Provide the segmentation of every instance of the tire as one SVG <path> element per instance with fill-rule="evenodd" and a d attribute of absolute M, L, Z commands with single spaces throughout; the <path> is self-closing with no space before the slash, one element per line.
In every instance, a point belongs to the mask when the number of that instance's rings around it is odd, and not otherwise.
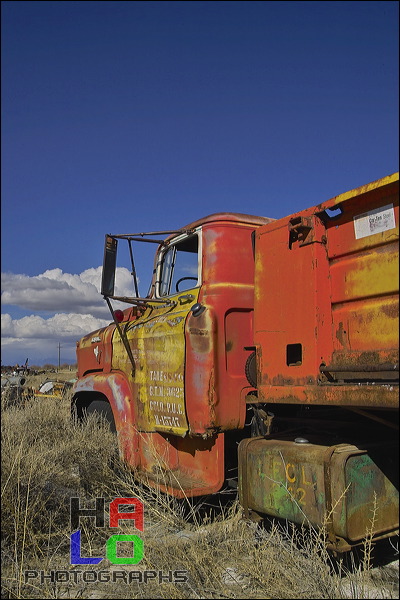
<path fill-rule="evenodd" d="M 107 401 L 103 400 L 93 400 L 87 407 L 85 411 L 87 415 L 95 414 L 104 419 L 109 425 L 111 432 L 116 433 L 116 429 L 115 422 L 112 409 L 110 405 Z"/>
<path fill-rule="evenodd" d="M 254 388 L 257 388 L 257 372 L 256 357 L 256 353 L 252 352 L 248 357 L 245 366 L 245 374 L 248 381 Z"/>

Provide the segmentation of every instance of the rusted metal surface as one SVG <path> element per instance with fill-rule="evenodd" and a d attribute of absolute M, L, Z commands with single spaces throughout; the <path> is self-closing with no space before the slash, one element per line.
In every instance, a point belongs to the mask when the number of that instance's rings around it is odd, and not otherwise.
<path fill-rule="evenodd" d="M 251 510 L 285 519 L 301 524 L 326 528 L 331 543 L 340 547 L 344 541 L 354 545 L 367 535 L 366 527 L 372 523 L 371 533 L 378 538 L 398 529 L 398 475 L 390 458 L 397 450 L 383 445 L 377 447 L 372 445 L 368 448 L 345 444 L 331 446 L 274 439 L 251 438 L 242 441 L 239 446 L 239 498 L 247 513 Z"/>
<path fill-rule="evenodd" d="M 186 329 L 186 376 L 187 412 L 191 434 L 207 436 L 218 430 L 232 430 L 243 426 L 245 418 L 245 406 L 240 397 L 241 391 L 247 384 L 244 369 L 245 362 L 250 352 L 244 348 L 252 344 L 252 330 L 254 283 L 254 264 L 251 235 L 255 225 L 220 221 L 203 227 L 203 283 L 197 301 L 206 307 L 206 311 L 197 317 L 193 315 L 189 316 Z"/>
<path fill-rule="evenodd" d="M 77 343 L 78 371 L 78 378 L 82 378 L 86 374 L 90 372 L 109 372 L 112 352 L 111 340 L 116 326 L 112 323 L 108 327 L 94 331 L 80 339 Z"/>
<path fill-rule="evenodd" d="M 269 402 L 352 405 L 370 407 L 398 407 L 398 394 L 395 385 L 398 381 L 399 342 L 398 333 L 398 236 L 398 173 L 337 197 L 313 208 L 261 227 L 256 231 L 255 331 L 259 400 Z M 339 207 L 340 213 L 331 217 L 330 210 Z"/>
<path fill-rule="evenodd" d="M 198 438 L 182 437 L 155 432 L 141 431 L 138 427 L 139 417 L 138 412 L 138 403 L 134 402 L 135 388 L 123 372 L 116 372 L 108 374 L 96 373 L 87 375 L 76 382 L 74 388 L 74 397 L 76 401 L 90 394 L 93 398 L 103 397 L 108 399 L 112 407 L 118 436 L 119 449 L 122 457 L 149 485 L 180 498 L 188 496 L 212 493 L 220 489 L 224 479 L 224 442 L 223 435 L 215 436 L 205 440 Z"/>
<path fill-rule="evenodd" d="M 198 291 L 192 291 L 193 301 L 182 306 L 148 306 L 142 316 L 133 322 L 127 322 L 124 328 L 136 366 L 135 373 L 132 379 L 135 391 L 133 398 L 137 408 L 137 428 L 142 431 L 159 431 L 184 436 L 188 430 L 184 400 L 184 358 L 185 354 L 184 335 L 185 322 L 190 308 L 195 302 Z M 113 339 L 113 348 L 112 369 L 127 371 L 127 356 L 120 337 L 115 333 Z"/>
<path fill-rule="evenodd" d="M 262 389 L 262 395 L 259 395 L 257 402 L 266 402 L 271 403 L 313 405 L 354 406 L 371 408 L 383 406 L 385 408 L 398 409 L 399 398 L 398 397 L 398 386 L 389 384 L 382 385 L 380 384 L 363 385 L 360 390 L 361 384 L 350 385 L 346 384 L 306 385 L 297 385 L 295 381 L 278 378 L 278 385 L 268 385 Z M 249 403 L 254 403 L 254 398 L 250 396 Z"/>

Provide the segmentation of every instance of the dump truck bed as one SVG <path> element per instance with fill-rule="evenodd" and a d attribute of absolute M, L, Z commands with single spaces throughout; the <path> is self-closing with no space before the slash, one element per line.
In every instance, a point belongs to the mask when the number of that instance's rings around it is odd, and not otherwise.
<path fill-rule="evenodd" d="M 314 404 L 331 404 L 380 408 L 398 408 L 398 301 L 399 177 L 397 173 L 331 199 L 319 205 L 260 227 L 256 233 L 256 260 L 254 334 L 257 353 L 257 381 L 260 400 L 270 402 Z"/>

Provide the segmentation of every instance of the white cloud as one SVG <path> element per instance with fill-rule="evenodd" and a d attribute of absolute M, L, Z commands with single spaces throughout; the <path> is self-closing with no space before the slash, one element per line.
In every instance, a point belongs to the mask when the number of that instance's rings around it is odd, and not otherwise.
<path fill-rule="evenodd" d="M 61 344 L 62 362 L 76 362 L 76 341 L 90 332 L 105 326 L 111 322 L 111 316 L 107 319 L 100 319 L 91 315 L 81 315 L 70 313 L 57 314 L 47 320 L 34 314 L 20 319 L 12 319 L 8 313 L 1 315 L 1 340 L 3 364 L 12 364 L 22 361 L 23 356 L 28 355 L 31 364 L 42 364 L 46 362 L 56 364 L 58 344 Z"/>
<path fill-rule="evenodd" d="M 27 316 L 13 320 L 8 313 L 1 315 L 2 339 L 2 351 L 6 356 L 10 355 L 14 359 L 2 361 L 6 363 L 18 362 L 18 356 L 31 353 L 31 362 L 39 363 L 43 360 L 55 363 L 55 358 L 52 362 L 49 357 L 56 356 L 57 345 L 61 344 L 64 361 L 75 361 L 75 349 L 76 341 L 90 332 L 109 324 L 112 318 L 100 319 L 91 315 L 69 314 L 57 314 L 47 319 L 35 315 Z"/>
<path fill-rule="evenodd" d="M 65 313 L 57 314 L 50 318 L 46 319 L 36 315 L 27 316 L 13 320 L 10 315 L 6 313 L 1 315 L 2 338 L 10 339 L 17 338 L 18 340 L 35 339 L 77 339 L 96 329 L 106 326 L 111 320 L 111 316 L 107 319 L 100 319 L 88 314 L 84 315 L 69 313 Z"/>
<path fill-rule="evenodd" d="M 21 274 L 2 273 L 2 292 L 1 299 L 3 305 L 16 306 L 31 314 L 15 319 L 7 312 L 1 315 L 1 326 L 2 362 L 7 365 L 23 361 L 25 355 L 30 357 L 30 363 L 43 364 L 43 361 L 56 363 L 57 345 L 61 343 L 63 360 L 75 361 L 75 343 L 83 336 L 110 323 L 111 317 L 108 307 L 100 293 L 101 279 L 101 267 L 86 270 L 80 274 L 65 273 L 60 269 L 53 269 L 36 276 L 29 276 Z M 116 295 L 131 296 L 133 287 L 131 273 L 125 268 L 118 268 L 116 275 Z M 113 302 L 114 307 L 125 308 L 129 305 Z M 37 315 L 35 311 L 50 314 L 47 318 Z"/>
<path fill-rule="evenodd" d="M 68 312 L 90 314 L 104 319 L 109 313 L 107 306 L 100 293 L 101 277 L 101 267 L 89 269 L 78 275 L 65 273 L 60 269 L 48 270 L 37 276 L 28 276 L 21 274 L 2 273 L 2 290 L 1 298 L 2 304 L 16 306 L 29 311 Z M 131 274 L 127 268 L 118 268 L 116 275 L 116 295 L 132 295 L 133 288 Z"/>

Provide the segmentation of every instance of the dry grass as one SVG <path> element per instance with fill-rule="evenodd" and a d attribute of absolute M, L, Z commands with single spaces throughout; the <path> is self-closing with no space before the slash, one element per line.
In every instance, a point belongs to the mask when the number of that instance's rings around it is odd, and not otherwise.
<path fill-rule="evenodd" d="M 347 572 L 344 565 L 334 561 L 325 549 L 321 534 L 312 530 L 298 530 L 288 525 L 284 528 L 274 523 L 269 529 L 261 529 L 242 520 L 240 507 L 233 501 L 213 513 L 205 502 L 177 501 L 139 484 L 134 477 L 119 461 L 115 436 L 93 418 L 83 425 L 74 424 L 70 419 L 69 398 L 59 399 L 29 399 L 24 405 L 9 407 L 2 412 L 2 497 L 3 511 L 2 544 L 3 558 L 2 581 L 2 598 L 369 598 L 395 598 L 399 595 L 392 583 L 393 575 L 372 569 L 371 557 L 373 549 L 366 538 L 364 559 Z M 143 560 L 135 567 L 112 565 L 106 558 L 97 566 L 79 567 L 80 571 L 102 572 L 112 579 L 117 572 L 116 581 L 84 583 L 81 576 L 75 583 L 70 575 L 78 569 L 69 564 L 70 538 L 70 499 L 80 497 L 81 506 L 93 507 L 95 497 L 104 497 L 107 503 L 116 497 L 136 497 L 143 502 L 145 511 L 144 550 Z M 105 541 L 116 532 L 108 527 L 96 530 L 91 519 L 82 519 L 82 556 L 105 556 Z M 71 581 L 31 580 L 25 584 L 25 570 L 66 572 Z M 167 581 L 169 571 L 184 571 L 188 579 L 184 582 Z M 165 576 L 161 585 L 156 575 L 145 584 L 137 581 L 145 572 L 158 574 L 160 570 Z M 121 573 L 134 575 L 130 584 L 121 579 Z M 378 592 L 371 592 L 371 583 Z"/>

